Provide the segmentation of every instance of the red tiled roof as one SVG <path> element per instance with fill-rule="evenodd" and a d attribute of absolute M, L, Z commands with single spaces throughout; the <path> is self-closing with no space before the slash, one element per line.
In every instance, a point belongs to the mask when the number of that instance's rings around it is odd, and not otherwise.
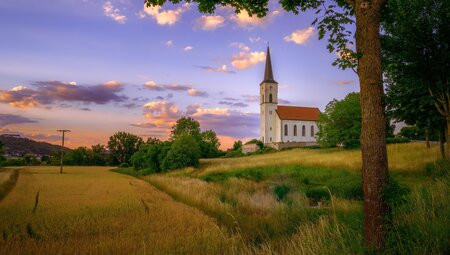
<path fill-rule="evenodd" d="M 315 121 L 319 120 L 320 112 L 321 111 L 317 108 L 303 107 L 289 106 L 278 106 L 276 111 L 280 119 L 285 120 L 300 120 L 311 121 Z"/>

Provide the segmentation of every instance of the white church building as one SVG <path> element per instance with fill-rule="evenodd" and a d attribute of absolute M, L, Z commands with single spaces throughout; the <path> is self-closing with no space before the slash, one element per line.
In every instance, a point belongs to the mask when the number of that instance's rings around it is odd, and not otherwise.
<path fill-rule="evenodd" d="M 264 79 L 260 84 L 260 139 L 266 146 L 270 146 L 279 149 L 291 147 L 295 147 L 316 145 L 316 134 L 318 130 L 317 123 L 321 112 L 318 108 L 295 106 L 284 106 L 278 104 L 278 83 L 274 80 L 269 47 L 268 46 L 267 51 Z"/>

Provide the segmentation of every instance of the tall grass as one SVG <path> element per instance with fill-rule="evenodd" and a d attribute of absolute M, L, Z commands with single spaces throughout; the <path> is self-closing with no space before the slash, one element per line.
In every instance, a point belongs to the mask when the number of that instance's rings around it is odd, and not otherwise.
<path fill-rule="evenodd" d="M 317 150 L 300 148 L 275 153 L 228 159 L 207 159 L 201 160 L 201 165 L 200 169 L 189 168 L 171 173 L 172 176 L 183 175 L 202 176 L 214 172 L 218 172 L 235 171 L 239 169 L 270 166 L 281 166 L 297 164 L 338 169 L 343 168 L 356 171 L 360 171 L 361 167 L 361 153 L 359 149 L 351 150 L 345 150 L 341 148 L 323 149 Z M 418 169 L 422 169 L 428 163 L 436 161 L 439 157 L 438 145 L 433 145 L 429 150 L 424 143 L 410 143 L 406 144 L 391 144 L 387 146 L 388 153 L 389 169 L 394 172 L 407 173 Z"/>

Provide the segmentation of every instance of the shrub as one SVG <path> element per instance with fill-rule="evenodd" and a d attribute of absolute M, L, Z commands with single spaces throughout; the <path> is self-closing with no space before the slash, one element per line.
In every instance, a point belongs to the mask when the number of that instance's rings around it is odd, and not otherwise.
<path fill-rule="evenodd" d="M 125 163 L 121 163 L 119 166 L 119 168 L 127 168 L 130 166 L 128 164 L 124 162 Z"/>
<path fill-rule="evenodd" d="M 312 204 L 316 204 L 319 202 L 321 202 L 330 201 L 331 197 L 331 196 L 327 188 L 325 187 L 315 187 L 308 190 L 307 189 L 306 195 Z"/>
<path fill-rule="evenodd" d="M 277 199 L 279 201 L 283 200 L 286 197 L 290 190 L 289 187 L 283 184 L 284 185 L 278 185 L 274 188 L 273 192 Z"/>
<path fill-rule="evenodd" d="M 246 154 L 243 154 L 241 149 L 240 148 L 237 150 L 233 150 L 229 152 L 224 156 L 227 158 L 231 158 L 244 156 Z"/>
<path fill-rule="evenodd" d="M 388 143 L 386 144 L 391 144 L 406 143 L 410 142 L 410 139 L 409 138 L 400 136 L 395 136 L 397 137 L 388 137 L 386 142 Z"/>
<path fill-rule="evenodd" d="M 162 162 L 162 169 L 169 170 L 187 167 L 191 166 L 196 167 L 199 165 L 200 153 L 200 149 L 198 144 L 194 138 L 189 135 L 183 135 L 178 137 L 172 144 L 170 149 Z"/>

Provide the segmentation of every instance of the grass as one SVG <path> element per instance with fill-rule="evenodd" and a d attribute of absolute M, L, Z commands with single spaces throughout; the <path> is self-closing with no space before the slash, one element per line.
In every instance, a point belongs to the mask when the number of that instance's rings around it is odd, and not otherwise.
<path fill-rule="evenodd" d="M 215 220 L 195 209 L 174 201 L 167 195 L 153 188 L 144 182 L 125 175 L 114 173 L 103 167 L 65 167 L 65 174 L 58 174 L 58 167 L 28 167 L 20 170 L 20 177 L 14 189 L 0 204 L 0 254 L 142 254 L 195 253 L 202 250 L 205 254 L 230 253 L 237 247 L 238 239 L 227 234 L 216 224 Z M 40 192 L 39 202 L 36 212 L 32 213 L 37 192 Z"/>
<path fill-rule="evenodd" d="M 296 149 L 269 154 L 229 159 L 213 159 L 203 160 L 199 169 L 188 168 L 164 174 L 147 176 L 142 178 L 171 196 L 176 200 L 196 208 L 217 219 L 218 223 L 222 225 L 232 232 L 239 231 L 246 244 L 251 244 L 254 253 L 320 254 L 365 253 L 362 243 L 362 198 L 360 170 L 361 166 L 359 150 L 344 150 L 335 148 L 314 150 L 306 149 Z M 450 236 L 449 232 L 439 231 L 433 234 L 427 232 L 433 229 L 416 223 L 422 219 L 426 219 L 429 212 L 408 210 L 426 202 L 428 198 L 413 192 L 408 197 L 406 206 L 394 209 L 393 221 L 389 239 L 396 240 L 399 236 L 413 246 L 406 249 L 401 247 L 402 242 L 392 241 L 385 253 L 389 254 L 406 253 L 401 250 L 408 251 L 412 254 L 421 254 L 421 251 L 430 251 L 432 255 L 445 252 L 444 242 L 448 242 Z M 430 164 L 438 159 L 439 153 L 436 146 L 429 149 L 422 143 L 388 145 L 389 164 L 391 172 L 400 183 L 411 187 L 431 187 L 440 180 L 430 173 L 438 170 L 423 170 L 437 168 L 442 169 L 441 164 L 433 168 Z M 429 192 L 439 200 L 440 207 L 434 211 L 439 214 L 433 219 L 435 224 L 449 226 L 444 218 L 450 211 L 450 199 L 436 194 L 449 186 L 439 184 L 440 190 L 429 188 Z M 421 225 L 424 232 L 430 234 L 420 243 L 412 230 Z M 439 170 L 439 176 L 446 178 L 448 172 Z M 438 242 L 442 245 L 430 245 Z M 408 218 L 413 220 L 405 222 Z"/>
<path fill-rule="evenodd" d="M 34 167 L 19 169 L 20 176 L 15 186 L 0 204 L 0 254 L 71 254 L 75 253 L 102 254 L 343 254 L 364 254 L 369 252 L 363 248 L 362 224 L 363 218 L 361 194 L 360 150 L 345 151 L 340 149 L 296 149 L 263 155 L 258 155 L 240 158 L 203 160 L 199 169 L 188 168 L 163 174 L 143 176 L 130 168 L 111 170 L 104 167 L 68 167 L 63 175 L 58 174 L 58 169 L 51 167 Z M 440 154 L 435 146 L 428 150 L 423 143 L 388 145 L 390 170 L 403 185 L 408 185 L 411 191 L 405 199 L 406 203 L 394 208 L 384 254 L 449 254 L 450 226 L 450 205 L 448 171 L 448 161 L 434 163 Z M 5 173 L 0 173 L 0 180 L 9 180 Z M 39 191 L 39 202 L 34 213 L 36 196 Z"/>
<path fill-rule="evenodd" d="M 17 169 L 0 169 L 0 203 L 5 196 L 13 189 L 18 179 L 19 175 L 19 170 Z"/>

